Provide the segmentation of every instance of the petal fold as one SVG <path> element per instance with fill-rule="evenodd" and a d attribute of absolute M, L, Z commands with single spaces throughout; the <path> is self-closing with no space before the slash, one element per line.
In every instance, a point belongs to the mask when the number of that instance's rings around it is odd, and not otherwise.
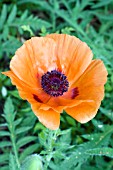
<path fill-rule="evenodd" d="M 37 105 L 33 105 L 35 104 L 31 105 L 33 111 L 38 118 L 41 123 L 48 128 L 52 130 L 55 130 L 59 128 L 60 122 L 60 113 L 57 112 L 50 108 L 51 109 L 46 110 L 38 109 Z"/>

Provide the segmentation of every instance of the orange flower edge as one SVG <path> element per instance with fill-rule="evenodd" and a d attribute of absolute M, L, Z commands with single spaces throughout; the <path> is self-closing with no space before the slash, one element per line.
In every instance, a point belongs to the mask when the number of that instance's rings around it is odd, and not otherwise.
<path fill-rule="evenodd" d="M 107 72 L 105 66 L 101 60 L 92 60 L 93 55 L 92 52 L 85 42 L 83 42 L 76 37 L 64 34 L 51 34 L 44 37 L 34 37 L 24 43 L 16 52 L 10 63 L 10 71 L 4 72 L 2 73 L 11 78 L 12 83 L 16 86 L 19 92 L 21 98 L 28 101 L 31 105 L 32 110 L 38 118 L 40 122 L 48 128 L 54 130 L 59 129 L 60 121 L 60 115 L 65 109 L 68 114 L 81 123 L 85 123 L 92 119 L 96 114 L 104 96 L 104 85 L 107 80 Z"/>

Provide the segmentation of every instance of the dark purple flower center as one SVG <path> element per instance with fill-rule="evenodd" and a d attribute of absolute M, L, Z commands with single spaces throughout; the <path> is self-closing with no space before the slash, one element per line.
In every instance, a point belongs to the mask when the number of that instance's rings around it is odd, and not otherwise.
<path fill-rule="evenodd" d="M 64 92 L 68 91 L 69 83 L 66 76 L 62 73 L 61 72 L 56 70 L 52 70 L 50 73 L 48 70 L 48 72 L 44 74 L 41 78 L 41 84 L 44 91 L 51 96 L 58 97 L 58 96 L 62 96 Z"/>

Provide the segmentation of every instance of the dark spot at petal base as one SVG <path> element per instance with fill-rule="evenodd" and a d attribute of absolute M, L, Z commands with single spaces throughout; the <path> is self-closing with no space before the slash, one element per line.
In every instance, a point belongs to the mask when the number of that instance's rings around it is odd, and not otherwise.
<path fill-rule="evenodd" d="M 42 101 L 37 95 L 33 94 L 33 97 L 37 102 L 42 103 L 44 103 Z"/>
<path fill-rule="evenodd" d="M 79 92 L 78 87 L 72 89 L 72 94 L 71 98 L 74 99 L 75 99 L 75 96 L 76 98 L 79 94 Z"/>

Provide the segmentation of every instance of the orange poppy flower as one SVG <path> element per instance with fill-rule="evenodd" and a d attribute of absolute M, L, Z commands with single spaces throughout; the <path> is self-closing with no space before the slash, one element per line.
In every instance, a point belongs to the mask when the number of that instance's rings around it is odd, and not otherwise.
<path fill-rule="evenodd" d="M 93 55 L 92 52 L 85 42 L 83 42 L 76 37 L 64 34 L 51 34 L 44 37 L 34 37 L 24 43 L 16 52 L 10 63 L 10 71 L 4 72 L 3 73 L 11 78 L 12 82 L 17 88 L 21 97 L 26 100 L 30 103 L 33 111 L 39 120 L 43 124 L 48 128 L 54 130 L 58 128 L 60 123 L 60 114 L 64 110 L 71 116 L 79 122 L 85 123 L 92 119 L 96 114 L 99 107 L 104 96 L 104 85 L 107 79 L 107 72 L 105 66 L 101 60 L 92 60 Z"/>

